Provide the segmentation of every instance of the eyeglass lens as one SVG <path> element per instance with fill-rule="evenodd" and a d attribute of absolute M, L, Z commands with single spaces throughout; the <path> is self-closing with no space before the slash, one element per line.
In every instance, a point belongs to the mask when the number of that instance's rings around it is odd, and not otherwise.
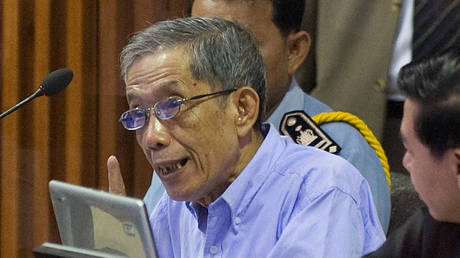
<path fill-rule="evenodd" d="M 171 97 L 166 100 L 160 101 L 156 103 L 153 107 L 155 114 L 159 119 L 163 120 L 167 120 L 175 117 L 180 110 L 180 107 L 183 102 L 190 100 L 194 100 L 215 95 L 215 96 L 229 93 L 234 91 L 237 89 L 226 90 L 207 94 L 195 96 L 189 99 L 184 99 L 177 97 Z M 125 128 L 128 130 L 136 130 L 142 128 L 147 120 L 150 112 L 151 108 L 137 108 L 126 111 L 122 114 L 120 120 Z"/>
<path fill-rule="evenodd" d="M 136 109 L 128 110 L 122 114 L 120 120 L 125 128 L 129 130 L 135 130 L 141 128 L 145 124 L 146 118 L 146 111 L 147 110 L 138 108 Z"/>
<path fill-rule="evenodd" d="M 179 112 L 181 103 L 182 100 L 178 98 L 168 98 L 167 100 L 158 102 L 154 105 L 154 109 L 155 113 L 158 118 L 163 120 L 167 120 L 172 118 Z"/>
<path fill-rule="evenodd" d="M 148 116 L 148 112 L 150 112 L 150 108 L 145 109 L 143 108 L 132 109 L 127 111 L 122 114 L 120 120 L 125 128 L 128 130 L 136 130 L 144 126 Z M 157 117 L 162 120 L 167 120 L 172 118 L 179 112 L 181 103 L 181 98 L 175 98 L 171 97 L 166 100 L 157 102 L 154 106 L 153 109 Z"/>

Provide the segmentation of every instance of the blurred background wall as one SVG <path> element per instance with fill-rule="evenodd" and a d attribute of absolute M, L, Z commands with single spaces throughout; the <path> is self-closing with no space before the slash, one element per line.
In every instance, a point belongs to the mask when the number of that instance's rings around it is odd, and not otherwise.
<path fill-rule="evenodd" d="M 109 155 L 114 154 L 119 157 L 129 196 L 142 197 L 150 182 L 152 171 L 135 141 L 134 134 L 126 132 L 118 122 L 119 115 L 127 108 L 124 97 L 124 87 L 119 75 L 119 53 L 130 35 L 159 20 L 185 16 L 188 5 L 186 0 L 0 0 L 0 108 L 1 113 L 36 91 L 43 78 L 50 72 L 66 66 L 74 71 L 74 79 L 65 91 L 53 97 L 40 97 L 0 121 L 0 257 L 32 257 L 31 249 L 46 241 L 60 242 L 48 191 L 48 180 L 55 179 L 101 189 L 108 189 L 106 163 Z"/>

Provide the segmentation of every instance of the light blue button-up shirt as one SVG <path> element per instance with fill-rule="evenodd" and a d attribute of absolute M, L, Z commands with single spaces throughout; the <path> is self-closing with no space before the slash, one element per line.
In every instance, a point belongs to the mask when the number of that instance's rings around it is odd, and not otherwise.
<path fill-rule="evenodd" d="M 357 129 L 346 123 L 333 122 L 324 124 L 320 126 L 342 149 L 338 155 L 347 160 L 356 167 L 368 182 L 370 186 L 379 217 L 380 221 L 385 232 L 388 230 L 391 211 L 390 194 L 389 189 L 382 166 L 375 152 L 364 139 Z M 333 111 L 330 107 L 303 92 L 294 79 L 293 79 L 289 90 L 284 97 L 279 105 L 266 122 L 273 124 L 278 130 L 284 114 L 291 111 L 302 110 L 311 117 L 319 113 Z M 158 177 L 155 173 L 152 179 L 152 183 L 144 199 L 148 210 L 152 211 L 164 191 L 162 184 Z"/>
<path fill-rule="evenodd" d="M 380 225 L 367 182 L 354 167 L 342 158 L 314 148 L 298 145 L 272 128 L 268 133 L 259 149 L 251 161 L 236 179 L 219 198 L 209 205 L 207 209 L 194 202 L 174 201 L 164 194 L 151 215 L 150 220 L 157 250 L 160 257 L 346 257 L 359 257 L 378 248 L 385 241 L 385 235 Z"/>

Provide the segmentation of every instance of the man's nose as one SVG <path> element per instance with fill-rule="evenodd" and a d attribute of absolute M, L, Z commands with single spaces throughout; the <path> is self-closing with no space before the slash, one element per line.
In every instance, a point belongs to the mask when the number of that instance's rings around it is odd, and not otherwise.
<path fill-rule="evenodd" d="M 143 143 L 144 147 L 155 150 L 158 150 L 170 144 L 171 138 L 167 129 L 156 116 L 152 114 L 149 119 L 146 125 L 147 127 L 143 133 Z"/>

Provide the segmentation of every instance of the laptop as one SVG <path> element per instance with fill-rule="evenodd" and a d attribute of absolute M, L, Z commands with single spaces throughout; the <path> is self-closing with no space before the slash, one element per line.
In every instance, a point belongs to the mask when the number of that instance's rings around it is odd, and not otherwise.
<path fill-rule="evenodd" d="M 151 257 L 156 258 L 157 255 L 145 205 L 142 200 L 128 197 L 111 194 L 103 191 L 66 183 L 55 180 L 50 180 L 49 185 L 50 195 L 62 243 L 65 246 L 80 250 L 87 250 L 91 252 L 99 252 L 109 254 L 113 256 L 142 257 Z"/>

